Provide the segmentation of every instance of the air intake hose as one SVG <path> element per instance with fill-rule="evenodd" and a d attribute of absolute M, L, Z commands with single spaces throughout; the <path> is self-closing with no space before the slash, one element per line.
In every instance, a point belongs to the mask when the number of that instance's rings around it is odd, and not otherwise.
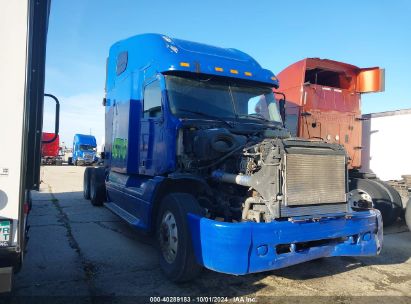
<path fill-rule="evenodd" d="M 212 178 L 220 182 L 231 183 L 240 185 L 250 187 L 250 184 L 251 176 L 245 175 L 239 175 L 227 173 L 221 170 L 216 170 L 211 173 Z"/>

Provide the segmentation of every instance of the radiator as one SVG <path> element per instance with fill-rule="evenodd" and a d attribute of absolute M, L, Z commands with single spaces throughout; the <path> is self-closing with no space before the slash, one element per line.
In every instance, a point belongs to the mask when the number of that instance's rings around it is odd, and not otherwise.
<path fill-rule="evenodd" d="M 308 205 L 331 204 L 346 202 L 346 178 L 345 155 L 337 154 L 294 154 L 290 153 L 285 155 L 284 190 L 284 200 L 285 206 L 303 206 Z"/>

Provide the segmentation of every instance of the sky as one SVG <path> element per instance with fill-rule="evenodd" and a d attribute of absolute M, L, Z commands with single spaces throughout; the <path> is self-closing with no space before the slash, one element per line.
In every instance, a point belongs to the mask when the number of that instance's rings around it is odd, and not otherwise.
<path fill-rule="evenodd" d="M 411 97 L 409 93 L 408 73 L 411 69 L 411 0 L 361 0 L 328 1 L 318 0 L 222 0 L 192 1 L 184 0 L 52 0 L 48 34 L 46 68 L 46 92 L 58 96 L 61 103 L 60 138 L 70 147 L 74 133 L 93 134 L 100 145 L 104 135 L 104 109 L 101 102 L 104 96 L 105 63 L 109 48 L 116 41 L 142 33 L 159 33 L 178 38 L 224 47 L 236 48 L 251 55 L 265 68 L 277 73 L 292 63 L 307 57 L 319 57 L 345 62 L 361 67 L 379 66 L 386 69 L 384 93 L 364 94 L 362 98 L 362 112 L 366 113 L 411 108 Z M 44 132 L 53 131 L 54 121 L 54 108 L 51 100 L 45 100 Z"/>

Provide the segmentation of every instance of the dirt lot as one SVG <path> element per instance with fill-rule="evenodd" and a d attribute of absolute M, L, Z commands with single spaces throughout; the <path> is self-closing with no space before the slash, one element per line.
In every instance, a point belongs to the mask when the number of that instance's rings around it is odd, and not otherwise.
<path fill-rule="evenodd" d="M 243 297 L 234 299 L 239 301 L 254 300 L 258 302 L 267 302 L 284 297 L 303 296 L 311 301 L 313 296 L 328 302 L 348 303 L 358 296 L 374 296 L 372 302 L 396 302 L 409 303 L 411 294 L 411 234 L 403 222 L 385 230 L 384 248 L 380 256 L 367 258 L 339 257 L 318 260 L 280 270 L 258 274 L 238 277 L 206 271 L 195 281 L 179 285 L 168 282 L 162 274 L 158 262 L 158 255 L 151 239 L 141 235 L 121 221 L 107 209 L 94 207 L 82 197 L 82 178 L 84 168 L 79 167 L 63 166 L 64 167 L 43 167 L 41 192 L 34 194 L 33 208 L 30 218 L 30 239 L 23 269 L 15 278 L 13 297 L 38 295 L 81 296 L 85 299 L 89 299 L 93 296 L 102 295 L 111 300 L 118 300 L 117 296 L 208 296 Z M 197 300 L 190 297 L 192 303 Z"/>

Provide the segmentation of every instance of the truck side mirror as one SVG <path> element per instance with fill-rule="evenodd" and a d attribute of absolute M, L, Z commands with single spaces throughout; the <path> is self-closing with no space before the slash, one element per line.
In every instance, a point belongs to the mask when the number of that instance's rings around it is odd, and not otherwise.
<path fill-rule="evenodd" d="M 48 140 L 42 140 L 42 143 L 51 143 L 55 141 L 58 137 L 59 131 L 59 127 L 60 109 L 60 103 L 56 96 L 55 96 L 51 94 L 44 94 L 45 97 L 49 97 L 53 99 L 54 100 L 56 104 L 55 109 L 55 127 L 54 134 L 53 138 L 52 138 Z"/>
<path fill-rule="evenodd" d="M 285 101 L 284 99 L 280 99 L 279 101 L 279 105 L 280 115 L 283 122 L 284 127 L 285 126 L 286 116 L 285 105 Z"/>

